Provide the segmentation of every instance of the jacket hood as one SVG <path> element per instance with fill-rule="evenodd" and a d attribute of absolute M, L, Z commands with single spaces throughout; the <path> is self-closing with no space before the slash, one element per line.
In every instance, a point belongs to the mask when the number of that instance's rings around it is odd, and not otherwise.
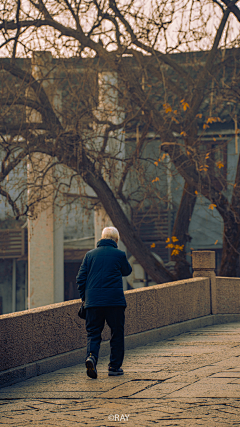
<path fill-rule="evenodd" d="M 97 242 L 97 247 L 106 246 L 112 246 L 116 248 L 118 247 L 116 242 L 114 240 L 110 239 L 102 239 Z"/>

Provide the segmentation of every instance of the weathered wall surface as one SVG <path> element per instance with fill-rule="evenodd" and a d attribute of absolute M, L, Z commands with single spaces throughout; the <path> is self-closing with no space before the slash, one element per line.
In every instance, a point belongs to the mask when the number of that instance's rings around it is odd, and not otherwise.
<path fill-rule="evenodd" d="M 138 333 L 143 331 L 184 321 L 207 315 L 211 313 L 210 304 L 210 286 L 209 279 L 205 278 L 195 278 L 191 279 L 157 285 L 146 288 L 141 288 L 125 292 L 128 306 L 126 312 L 126 320 L 125 333 L 126 335 Z"/>
<path fill-rule="evenodd" d="M 78 318 L 79 299 L 62 303 L 54 304 L 21 312 L 13 313 L 0 316 L 0 371 L 6 370 L 77 349 L 86 346 L 85 322 Z M 211 313 L 210 302 L 210 283 L 208 278 L 196 278 L 143 288 L 125 292 L 127 302 L 125 334 L 129 335 L 208 315 Z M 103 334 L 103 340 L 110 339 L 109 328 L 105 327 Z"/>
<path fill-rule="evenodd" d="M 230 278 L 216 277 L 214 272 L 215 262 L 213 253 L 208 251 L 193 252 L 194 278 L 125 292 L 127 302 L 125 332 L 128 342 L 141 344 L 146 334 L 153 334 L 156 339 L 164 335 L 163 329 L 175 328 L 180 333 L 189 327 L 189 321 L 202 326 L 216 322 L 224 322 L 226 318 L 218 320 L 218 316 L 232 316 L 232 322 L 240 312 L 240 278 Z M 86 337 L 85 322 L 78 318 L 79 300 L 65 302 L 0 316 L 0 386 L 9 385 L 28 378 L 78 363 L 80 357 L 83 361 L 85 357 Z M 103 340 L 107 341 L 110 337 L 109 330 L 106 326 L 103 332 Z M 102 345 L 103 351 L 108 351 L 108 347 Z"/>
<path fill-rule="evenodd" d="M 216 277 L 216 312 L 219 314 L 230 314 L 228 313 L 240 314 L 240 278 Z"/>

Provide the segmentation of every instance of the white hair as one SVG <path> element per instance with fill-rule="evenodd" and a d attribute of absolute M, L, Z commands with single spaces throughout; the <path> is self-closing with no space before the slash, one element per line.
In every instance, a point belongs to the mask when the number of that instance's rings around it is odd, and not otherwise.
<path fill-rule="evenodd" d="M 101 238 L 104 239 L 111 239 L 115 241 L 116 242 L 118 242 L 119 238 L 119 234 L 118 230 L 114 227 L 105 227 L 102 232 L 102 234 Z"/>

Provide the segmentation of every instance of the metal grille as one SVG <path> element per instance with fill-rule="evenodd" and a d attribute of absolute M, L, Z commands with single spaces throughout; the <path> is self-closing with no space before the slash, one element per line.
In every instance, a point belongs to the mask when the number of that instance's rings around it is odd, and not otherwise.
<path fill-rule="evenodd" d="M 143 212 L 133 212 L 133 222 L 136 229 L 141 238 L 145 242 L 158 242 L 164 243 L 171 232 L 172 228 L 173 220 L 173 212 L 171 211 L 164 210 L 160 212 L 155 211 Z"/>
<path fill-rule="evenodd" d="M 0 258 L 18 258 L 24 255 L 25 253 L 25 229 L 3 229 L 5 230 L 0 230 Z"/>
<path fill-rule="evenodd" d="M 173 226 L 174 218 L 174 211 L 162 210 L 160 213 L 155 210 L 144 212 L 143 211 L 133 212 L 132 219 L 136 230 L 143 242 L 150 247 L 154 242 L 155 246 L 152 250 L 160 256 L 166 264 L 169 260 L 169 252 L 166 246 L 166 239 L 171 236 Z"/>

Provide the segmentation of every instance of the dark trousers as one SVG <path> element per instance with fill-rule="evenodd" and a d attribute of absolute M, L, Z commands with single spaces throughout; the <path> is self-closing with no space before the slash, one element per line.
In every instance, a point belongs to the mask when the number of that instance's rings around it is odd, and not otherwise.
<path fill-rule="evenodd" d="M 111 330 L 110 349 L 110 361 L 109 366 L 117 369 L 121 367 L 123 361 L 124 355 L 124 333 L 125 311 L 125 307 L 121 306 L 113 306 L 109 307 L 92 307 L 86 309 L 86 320 L 87 342 L 87 358 L 91 353 L 95 358 L 97 363 L 101 340 L 101 334 L 104 327 L 105 319 Z"/>

